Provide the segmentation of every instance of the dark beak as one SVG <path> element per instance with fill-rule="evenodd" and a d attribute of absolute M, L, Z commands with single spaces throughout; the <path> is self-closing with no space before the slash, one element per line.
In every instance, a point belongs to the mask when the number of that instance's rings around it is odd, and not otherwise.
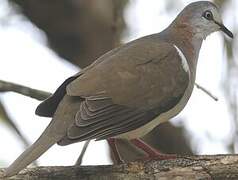
<path fill-rule="evenodd" d="M 234 37 L 232 32 L 229 30 L 222 24 L 215 21 L 215 23 L 219 26 L 220 26 L 221 31 L 222 31 L 226 34 L 231 38 L 233 38 Z"/>

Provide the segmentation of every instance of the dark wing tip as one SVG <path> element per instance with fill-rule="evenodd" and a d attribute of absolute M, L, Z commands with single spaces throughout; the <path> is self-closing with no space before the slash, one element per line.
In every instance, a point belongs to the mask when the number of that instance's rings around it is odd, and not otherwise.
<path fill-rule="evenodd" d="M 55 107 L 54 109 L 54 104 L 51 103 L 50 98 L 40 103 L 37 107 L 35 111 L 35 114 L 43 117 L 52 117 L 55 111 L 54 112 Z"/>
<path fill-rule="evenodd" d="M 70 77 L 63 82 L 60 87 L 56 90 L 54 94 L 38 105 L 38 106 L 35 111 L 35 114 L 44 117 L 52 117 L 54 114 L 56 110 L 58 105 L 63 97 L 65 96 L 66 92 L 66 86 L 71 82 L 76 79 L 79 75 L 75 75 L 75 76 Z"/>

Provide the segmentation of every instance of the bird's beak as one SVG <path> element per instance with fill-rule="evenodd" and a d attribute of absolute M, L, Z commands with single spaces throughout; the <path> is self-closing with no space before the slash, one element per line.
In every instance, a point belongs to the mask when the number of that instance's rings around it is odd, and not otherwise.
<path fill-rule="evenodd" d="M 231 38 L 233 38 L 234 37 L 232 32 L 223 25 L 225 24 L 220 23 L 215 21 L 215 23 L 219 26 L 221 31 L 222 31 L 226 34 Z"/>

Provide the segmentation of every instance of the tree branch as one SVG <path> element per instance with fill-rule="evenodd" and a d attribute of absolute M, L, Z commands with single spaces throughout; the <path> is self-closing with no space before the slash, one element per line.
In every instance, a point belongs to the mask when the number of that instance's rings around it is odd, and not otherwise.
<path fill-rule="evenodd" d="M 202 156 L 180 157 L 176 159 L 166 160 L 161 160 L 159 161 L 153 160 L 145 162 L 135 162 L 126 164 L 111 166 L 112 165 L 98 166 L 72 166 L 64 167 L 60 166 L 56 167 L 43 167 L 29 168 L 23 171 L 19 174 L 13 177 L 9 178 L 2 177 L 3 175 L 3 169 L 0 170 L 0 179 L 9 180 L 7 179 L 16 180 L 30 179 L 33 180 L 37 179 L 46 180 L 63 180 L 67 179 L 74 180 L 79 179 L 84 180 L 88 179 L 93 180 L 110 180 L 108 179 L 119 180 L 123 179 L 132 180 L 145 179 L 149 180 L 160 179 L 166 180 L 181 179 L 185 179 L 189 180 L 196 179 L 206 180 L 213 179 L 227 180 L 232 179 L 238 179 L 238 155 L 213 155 L 209 156 Z"/>
<path fill-rule="evenodd" d="M 90 140 L 88 140 L 84 142 L 84 145 L 82 150 L 75 164 L 76 165 L 81 165 L 83 160 L 83 158 L 87 149 L 90 142 Z"/>
<path fill-rule="evenodd" d="M 200 85 L 196 83 L 195 84 L 195 85 L 197 88 L 201 90 L 213 99 L 213 100 L 218 101 L 218 98 L 215 96 L 210 92 L 206 89 Z"/>
<path fill-rule="evenodd" d="M 1 102 L 0 100 L 0 118 L 2 121 L 4 123 L 10 128 L 15 131 L 15 132 L 18 136 L 22 142 L 25 148 L 27 148 L 29 146 L 29 142 L 27 140 L 21 132 L 17 126 L 8 114 L 5 108 Z"/>
<path fill-rule="evenodd" d="M 0 92 L 8 92 L 8 91 L 17 93 L 33 98 L 41 101 L 45 99 L 51 95 L 51 93 L 35 89 L 31 88 L 18 84 L 1 80 L 0 81 Z"/>

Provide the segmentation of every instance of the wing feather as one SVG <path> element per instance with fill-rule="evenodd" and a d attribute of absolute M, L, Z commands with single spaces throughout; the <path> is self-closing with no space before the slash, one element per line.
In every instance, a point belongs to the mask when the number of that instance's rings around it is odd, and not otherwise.
<path fill-rule="evenodd" d="M 111 56 L 97 64 L 87 71 L 82 75 L 67 85 L 66 91 L 69 96 L 77 96 L 84 99 L 75 115 L 75 122 L 69 127 L 66 136 L 57 144 L 64 145 L 89 139 L 102 139 L 116 136 L 120 134 L 134 130 L 146 124 L 151 121 L 160 114 L 167 111 L 175 106 L 182 98 L 188 86 L 190 78 L 190 74 L 184 70 L 181 62 L 181 58 L 172 44 L 164 42 L 160 43 L 143 40 L 133 44 L 133 43 L 122 49 L 117 51 L 115 55 Z M 114 74 L 110 76 L 110 71 Z"/>
<path fill-rule="evenodd" d="M 115 136 L 120 134 L 137 128 L 147 123 L 157 115 L 151 112 L 146 112 L 131 108 L 119 105 L 113 104 L 111 100 L 108 99 L 103 101 L 99 100 L 102 104 L 100 107 L 109 108 L 113 107 L 111 111 L 102 111 L 105 109 L 98 108 L 94 108 L 99 110 L 92 113 L 88 114 L 90 108 L 90 104 L 94 107 L 96 103 L 100 106 L 98 101 L 93 101 L 89 104 L 86 103 L 86 99 L 82 104 L 80 109 L 75 117 L 75 123 L 71 125 L 68 129 L 67 134 L 58 144 L 63 145 L 70 143 L 87 140 L 88 139 L 97 139 L 97 140 L 110 137 Z M 101 114 L 97 112 L 101 110 Z M 107 106 L 104 105 L 107 104 Z"/>

